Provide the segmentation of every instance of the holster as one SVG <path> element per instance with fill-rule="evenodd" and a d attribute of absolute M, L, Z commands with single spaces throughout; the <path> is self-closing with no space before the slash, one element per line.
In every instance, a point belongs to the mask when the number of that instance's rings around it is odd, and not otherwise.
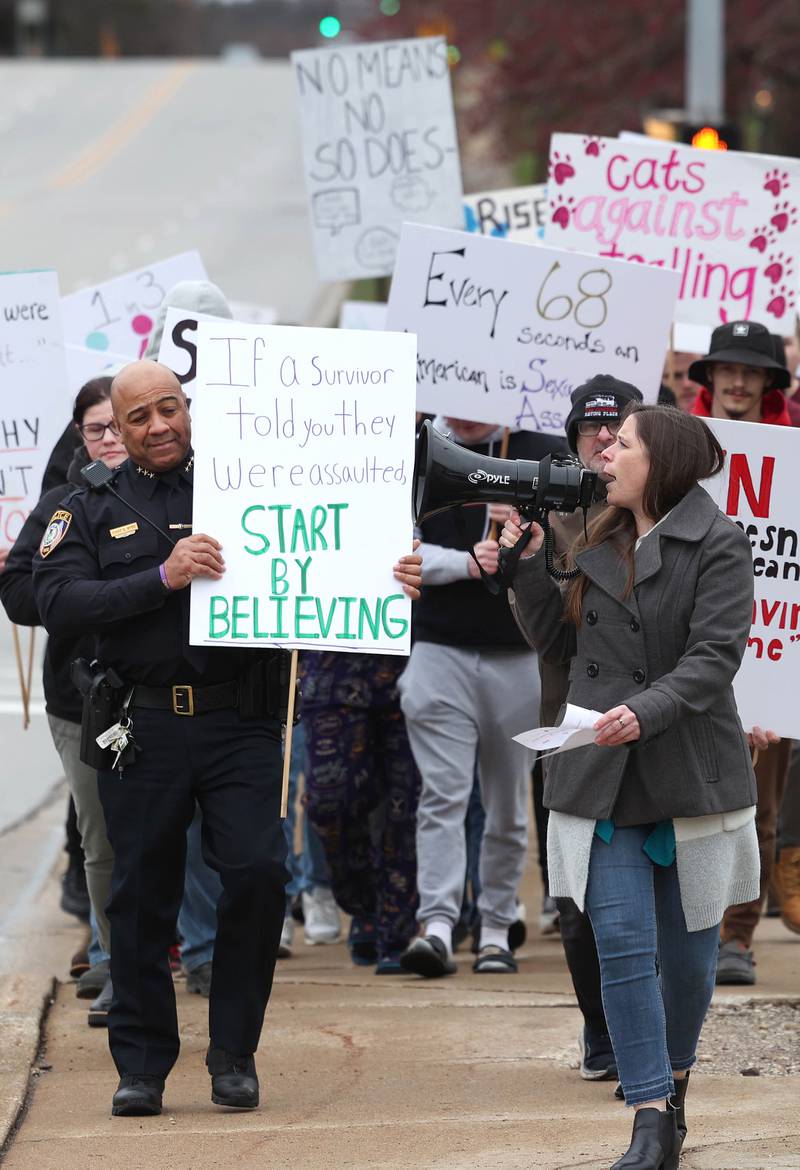
<path fill-rule="evenodd" d="M 80 760 L 88 766 L 98 770 L 107 770 L 111 768 L 114 754 L 111 748 L 101 749 L 95 739 L 121 718 L 125 687 L 123 682 L 113 669 L 106 670 L 95 660 L 80 659 L 73 660 L 70 670 L 72 681 L 83 697 L 81 729 Z"/>
<path fill-rule="evenodd" d="M 284 725 L 287 720 L 291 654 L 284 650 L 276 650 L 263 654 L 257 654 L 257 660 L 241 677 L 239 685 L 239 711 L 241 716 L 247 718 L 274 718 Z M 299 718 L 299 703 L 295 702 L 295 723 Z"/>

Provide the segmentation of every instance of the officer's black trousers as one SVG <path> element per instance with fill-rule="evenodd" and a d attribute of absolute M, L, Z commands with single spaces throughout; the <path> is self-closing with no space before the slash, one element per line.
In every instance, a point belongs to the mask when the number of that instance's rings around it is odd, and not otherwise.
<path fill-rule="evenodd" d="M 185 718 L 162 710 L 136 709 L 132 729 L 141 754 L 122 772 L 99 772 L 100 793 L 115 858 L 108 915 L 111 927 L 111 973 L 115 997 L 109 1015 L 109 1044 L 120 1076 L 141 1073 L 165 1077 L 178 1057 L 179 1043 L 175 998 L 168 960 L 183 891 L 187 832 L 197 800 L 203 813 L 203 852 L 206 862 L 220 874 L 223 890 L 219 904 L 209 1014 L 211 1044 L 240 1056 L 256 1051 L 271 987 L 285 908 L 286 846 L 280 815 L 281 750 L 276 722 L 243 719 L 232 709 Z"/>

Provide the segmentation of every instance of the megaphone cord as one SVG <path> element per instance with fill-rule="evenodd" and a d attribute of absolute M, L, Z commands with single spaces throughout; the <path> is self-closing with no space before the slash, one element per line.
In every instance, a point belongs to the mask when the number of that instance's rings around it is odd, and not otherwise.
<path fill-rule="evenodd" d="M 545 511 L 541 514 L 540 523 L 544 531 L 544 544 L 545 566 L 548 573 L 555 581 L 564 582 L 572 580 L 579 576 L 581 572 L 580 568 L 576 567 L 570 570 L 563 570 L 556 567 L 554 561 L 554 540 L 553 531 L 549 521 L 549 514 Z"/>

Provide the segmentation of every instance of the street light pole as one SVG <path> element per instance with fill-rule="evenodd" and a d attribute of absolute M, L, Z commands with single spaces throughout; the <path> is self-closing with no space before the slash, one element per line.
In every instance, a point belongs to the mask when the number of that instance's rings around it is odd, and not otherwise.
<path fill-rule="evenodd" d="M 686 13 L 687 24 L 686 41 L 685 102 L 687 120 L 691 123 L 721 124 L 724 120 L 724 0 L 687 0 Z"/>

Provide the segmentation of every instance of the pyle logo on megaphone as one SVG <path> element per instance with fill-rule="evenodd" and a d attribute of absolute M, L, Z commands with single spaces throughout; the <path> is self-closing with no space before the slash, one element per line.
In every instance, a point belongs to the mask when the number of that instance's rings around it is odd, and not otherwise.
<path fill-rule="evenodd" d="M 479 468 L 468 474 L 467 478 L 468 482 L 475 484 L 484 483 L 488 485 L 509 485 L 511 481 L 509 475 L 500 475 L 491 473 Z"/>

